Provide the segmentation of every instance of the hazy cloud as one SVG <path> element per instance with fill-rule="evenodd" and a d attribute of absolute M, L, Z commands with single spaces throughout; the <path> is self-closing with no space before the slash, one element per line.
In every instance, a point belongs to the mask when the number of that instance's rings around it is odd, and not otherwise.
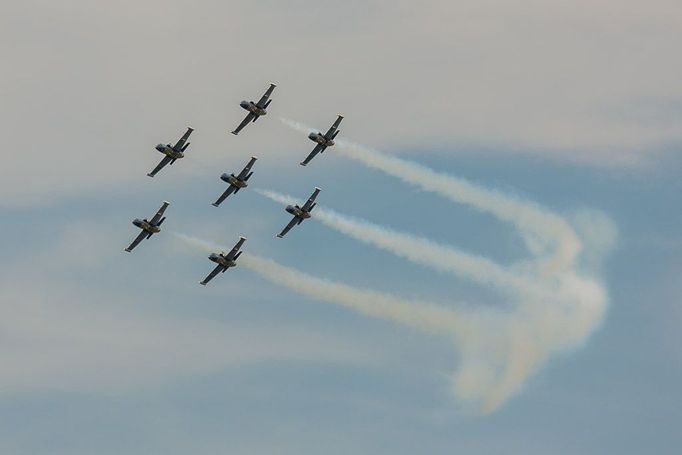
<path fill-rule="evenodd" d="M 1 44 L 5 63 L 0 120 L 5 128 L 1 204 L 36 203 L 65 191 L 139 181 L 160 157 L 152 148 L 157 142 L 174 140 L 188 123 L 198 129 L 189 154 L 209 160 L 246 143 L 286 151 L 300 144 L 267 119 L 237 139 L 226 134 L 243 116 L 237 101 L 258 97 L 270 81 L 278 84 L 271 110 L 274 114 L 311 119 L 320 124 L 331 122 L 337 112 L 345 113 L 344 132 L 380 147 L 425 144 L 464 152 L 469 144 L 510 153 L 535 153 L 545 157 L 603 165 L 634 165 L 682 139 L 682 92 L 679 87 L 682 65 L 675 57 L 682 34 L 682 14 L 677 1 L 655 0 L 646 4 L 632 0 L 553 2 L 515 0 L 398 2 L 380 1 L 340 3 L 329 1 L 263 2 L 171 1 L 96 3 L 79 0 L 58 3 L 36 0 L 10 4 L 2 19 Z M 193 171 L 186 161 L 162 177 L 169 180 Z"/>

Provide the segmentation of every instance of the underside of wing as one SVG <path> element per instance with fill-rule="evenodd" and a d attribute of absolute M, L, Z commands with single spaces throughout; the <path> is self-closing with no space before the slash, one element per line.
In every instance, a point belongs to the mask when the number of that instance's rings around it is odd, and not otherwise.
<path fill-rule="evenodd" d="M 172 160 L 173 159 L 166 155 L 159 163 L 151 172 L 147 174 L 149 177 L 153 177 L 163 168 L 172 161 Z"/>
<path fill-rule="evenodd" d="M 163 216 L 165 211 L 169 205 L 169 202 L 165 201 L 163 201 L 162 205 L 151 220 L 149 224 L 156 225 Z"/>
<path fill-rule="evenodd" d="M 275 84 L 271 84 L 264 94 L 260 99 L 257 104 L 257 106 L 263 108 L 271 95 L 275 87 Z"/>
<path fill-rule="evenodd" d="M 236 187 L 232 185 L 230 185 L 223 193 L 218 199 L 217 201 L 212 204 L 213 206 L 218 207 L 229 195 L 233 193 Z"/>
<path fill-rule="evenodd" d="M 148 234 L 146 231 L 142 230 L 142 231 L 133 241 L 125 250 L 127 252 L 131 252 L 144 238 L 148 236 Z"/>
<path fill-rule="evenodd" d="M 235 245 L 232 250 L 228 253 L 227 258 L 231 260 L 234 260 L 246 239 L 245 237 L 240 237 L 240 239 Z"/>
<path fill-rule="evenodd" d="M 299 218 L 294 216 L 293 218 L 288 224 L 277 237 L 281 238 L 285 236 L 291 229 L 293 227 L 297 224 L 299 223 Z"/>
<path fill-rule="evenodd" d="M 319 153 L 325 150 L 326 148 L 325 146 L 321 144 L 317 144 L 310 154 L 300 163 L 300 165 L 305 166 Z"/>
<path fill-rule="evenodd" d="M 205 285 L 212 280 L 215 276 L 227 268 L 221 265 L 217 265 L 204 280 L 200 282 L 200 284 Z"/>
<path fill-rule="evenodd" d="M 232 135 L 233 134 L 237 135 L 244 127 L 254 119 L 256 118 L 256 115 L 251 112 L 249 112 L 242 122 L 239 125 L 236 129 L 232 131 Z"/>
<path fill-rule="evenodd" d="M 317 196 L 321 190 L 319 190 L 321 189 L 316 187 L 314 191 L 302 208 L 305 211 L 309 211 L 312 207 Z"/>
<path fill-rule="evenodd" d="M 338 128 L 343 118 L 340 114 L 334 123 L 329 129 L 325 135 L 325 138 L 330 139 L 334 138 L 334 134 Z"/>
<path fill-rule="evenodd" d="M 243 179 L 247 176 L 256 160 L 256 158 L 252 157 L 249 162 L 240 173 L 237 178 L 244 180 Z"/>
<path fill-rule="evenodd" d="M 188 128 L 186 132 L 178 141 L 174 146 L 173 148 L 177 150 L 182 149 L 193 130 L 193 128 L 189 127 Z"/>

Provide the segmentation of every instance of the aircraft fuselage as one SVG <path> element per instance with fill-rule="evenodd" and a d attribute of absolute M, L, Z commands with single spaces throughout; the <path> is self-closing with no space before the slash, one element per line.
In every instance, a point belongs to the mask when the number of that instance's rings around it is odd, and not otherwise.
<path fill-rule="evenodd" d="M 233 174 L 229 174 L 223 173 L 220 178 L 225 182 L 236 187 L 240 188 L 244 188 L 248 186 L 248 182 L 244 180 L 242 180 L 238 178 Z"/>
<path fill-rule="evenodd" d="M 137 227 L 144 230 L 145 231 L 151 233 L 156 233 L 160 232 L 161 228 L 159 226 L 155 226 L 151 224 L 148 220 L 144 219 L 145 220 L 136 219 L 131 223 Z"/>
<path fill-rule="evenodd" d="M 267 112 L 265 108 L 260 107 L 255 103 L 252 101 L 242 101 L 240 104 L 241 107 L 246 110 L 258 116 L 262 116 L 267 114 Z"/>
<path fill-rule="evenodd" d="M 335 143 L 333 139 L 328 139 L 320 132 L 316 133 L 310 133 L 308 137 L 311 140 L 321 145 L 326 145 L 324 146 L 330 147 L 334 145 Z"/>
<path fill-rule="evenodd" d="M 213 262 L 221 265 L 227 268 L 234 267 L 236 266 L 236 261 L 227 259 L 225 256 L 219 254 L 213 253 L 208 257 L 212 262 Z"/>
<path fill-rule="evenodd" d="M 303 219 L 307 219 L 311 217 L 311 214 L 307 211 L 302 210 L 299 206 L 295 206 L 289 205 L 286 207 L 286 211 L 291 214 L 299 218 Z"/>
<path fill-rule="evenodd" d="M 174 149 L 170 144 L 159 144 L 154 148 L 158 151 L 174 159 L 180 159 L 184 157 L 184 153 L 182 151 Z"/>

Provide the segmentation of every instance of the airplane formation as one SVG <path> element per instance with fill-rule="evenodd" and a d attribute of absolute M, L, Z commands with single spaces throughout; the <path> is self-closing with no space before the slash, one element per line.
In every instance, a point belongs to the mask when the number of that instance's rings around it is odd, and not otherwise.
<path fill-rule="evenodd" d="M 194 129 L 189 126 L 183 135 L 174 145 L 160 143 L 154 148 L 159 152 L 165 155 L 155 168 L 146 175 L 152 178 L 167 165 L 172 165 L 175 161 L 184 157 L 186 151 L 190 144 L 188 140 Z M 166 218 L 164 214 L 170 203 L 164 200 L 161 206 L 151 220 L 134 218 L 132 224 L 142 230 L 129 246 L 125 248 L 125 252 L 131 252 L 144 240 L 161 231 L 161 225 Z M 235 266 L 238 259 L 242 253 L 241 249 L 247 237 L 240 236 L 239 240 L 232 249 L 227 253 L 223 251 L 209 254 L 208 259 L 218 265 L 199 284 L 205 285 L 218 275 Z M 244 119 L 231 133 L 237 135 L 250 123 L 254 123 L 261 117 L 267 115 L 267 108 L 272 101 L 271 97 L 276 85 L 271 83 L 268 88 L 258 102 L 250 101 L 242 101 L 238 105 L 249 112 Z M 258 157 L 252 156 L 239 175 L 223 173 L 219 178 L 230 186 L 211 204 L 217 208 L 229 196 L 248 186 L 248 181 L 253 174 L 252 168 Z M 326 133 L 318 132 L 313 132 L 309 134 L 308 138 L 316 143 L 315 147 L 299 165 L 305 166 L 317 155 L 324 152 L 328 147 L 334 146 L 334 140 L 340 131 L 338 128 L 344 116 L 338 115 L 336 120 Z M 276 237 L 282 238 L 293 228 L 312 216 L 311 212 L 316 204 L 315 200 L 320 192 L 321 188 L 315 187 L 314 191 L 303 205 L 289 205 L 284 209 L 294 217 L 290 221 Z"/>

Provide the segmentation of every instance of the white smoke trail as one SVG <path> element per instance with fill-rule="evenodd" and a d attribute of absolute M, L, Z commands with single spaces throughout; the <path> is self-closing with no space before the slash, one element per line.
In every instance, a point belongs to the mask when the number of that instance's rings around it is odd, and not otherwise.
<path fill-rule="evenodd" d="M 437 243 L 426 239 L 392 230 L 366 221 L 344 215 L 323 207 L 317 206 L 312 218 L 321 222 L 331 228 L 362 242 L 376 246 L 415 263 L 433 268 L 438 271 L 449 273 L 472 280 L 480 284 L 497 286 L 509 291 L 528 293 L 535 293 L 539 292 L 535 277 L 523 276 L 521 271 L 509 270 L 487 259 L 467 253 L 449 246 Z M 274 201 L 284 205 L 300 203 L 293 197 L 262 189 L 255 189 L 256 192 Z"/>
<path fill-rule="evenodd" d="M 512 290 L 505 295 L 510 301 L 508 306 L 492 308 L 454 308 L 422 302 L 407 301 L 396 296 L 355 288 L 314 277 L 265 259 L 247 256 L 242 263 L 271 281 L 312 297 L 349 307 L 364 314 L 392 320 L 436 334 L 448 333 L 460 354 L 457 371 L 453 374 L 453 390 L 459 398 L 481 405 L 484 410 L 492 411 L 521 388 L 526 378 L 553 354 L 580 346 L 600 323 L 607 305 L 607 293 L 597 279 L 577 271 L 577 260 L 582 252 L 582 241 L 572 227 L 561 217 L 531 202 L 478 186 L 463 179 L 436 172 L 421 165 L 339 139 L 337 149 L 349 157 L 425 190 L 440 194 L 455 202 L 465 204 L 514 225 L 519 230 L 534 258 L 523 262 L 524 267 L 504 267 L 477 256 L 323 209 L 316 210 L 315 218 L 347 235 L 387 250 L 401 257 L 484 284 Z M 294 204 L 295 200 L 287 196 L 261 191 L 264 195 L 284 204 Z M 309 132 L 311 127 L 283 118 L 283 123 L 298 131 Z M 591 244 L 588 257 L 600 249 Z M 614 238 L 607 236 L 602 246 L 612 243 Z M 595 231 L 589 226 L 582 226 L 581 232 Z M 600 258 L 593 257 L 590 262 L 598 265 Z M 610 234 L 610 229 L 600 229 L 601 234 Z"/>
<path fill-rule="evenodd" d="M 309 297 L 344 306 L 366 315 L 394 321 L 416 329 L 451 339 L 461 355 L 459 366 L 452 378 L 453 391 L 459 399 L 477 404 L 485 412 L 491 412 L 521 387 L 529 372 L 545 361 L 554 351 L 571 347 L 585 336 L 584 330 L 568 330 L 562 325 L 566 318 L 562 313 L 568 309 L 561 306 L 541 312 L 536 311 L 527 306 L 519 312 L 509 314 L 504 312 L 484 310 L 461 310 L 431 303 L 407 300 L 393 295 L 354 287 L 315 277 L 270 260 L 244 254 L 243 265 L 267 279 Z M 588 320 L 582 329 L 589 328 L 592 322 Z M 580 318 L 586 315 L 576 314 Z"/>
<path fill-rule="evenodd" d="M 285 286 L 307 296 L 333 302 L 353 309 L 367 315 L 390 319 L 412 327 L 436 333 L 451 333 L 454 327 L 461 330 L 457 315 L 452 311 L 437 305 L 412 301 L 395 296 L 374 291 L 356 288 L 324 279 L 317 278 L 270 260 L 246 252 L 238 259 L 238 266 L 243 266 L 252 270 L 277 284 Z M 207 252 L 229 251 L 229 248 L 181 233 L 172 233 L 175 237 L 188 245 Z"/>
<path fill-rule="evenodd" d="M 480 211 L 489 213 L 501 220 L 513 223 L 519 230 L 529 248 L 536 256 L 547 255 L 554 250 L 547 262 L 548 269 L 552 271 L 570 268 L 581 249 L 581 243 L 571 226 L 560 217 L 536 205 L 501 192 L 480 187 L 464 179 L 437 172 L 429 168 L 413 162 L 385 154 L 358 144 L 340 139 L 336 141 L 337 148 L 347 156 L 359 161 L 368 166 L 400 179 L 424 190 L 437 193 L 455 202 L 468 205 Z M 308 133 L 313 129 L 299 122 L 281 118 L 282 123 L 295 130 Z"/>
<path fill-rule="evenodd" d="M 521 387 L 526 377 L 555 352 L 578 346 L 590 332 L 601 315 L 596 309 L 602 308 L 605 297 L 600 287 L 577 277 L 570 278 L 557 292 L 554 300 L 549 306 L 545 302 L 525 301 L 512 311 L 493 309 L 457 309 L 431 303 L 404 299 L 393 295 L 354 287 L 315 277 L 270 260 L 245 253 L 238 262 L 238 266 L 244 266 L 272 282 L 313 298 L 347 307 L 365 315 L 394 321 L 416 329 L 451 339 L 460 354 L 457 371 L 453 375 L 452 382 L 453 390 L 458 398 L 479 405 L 486 412 L 493 411 Z M 183 242 L 206 252 L 228 249 L 182 234 L 174 234 Z"/>

